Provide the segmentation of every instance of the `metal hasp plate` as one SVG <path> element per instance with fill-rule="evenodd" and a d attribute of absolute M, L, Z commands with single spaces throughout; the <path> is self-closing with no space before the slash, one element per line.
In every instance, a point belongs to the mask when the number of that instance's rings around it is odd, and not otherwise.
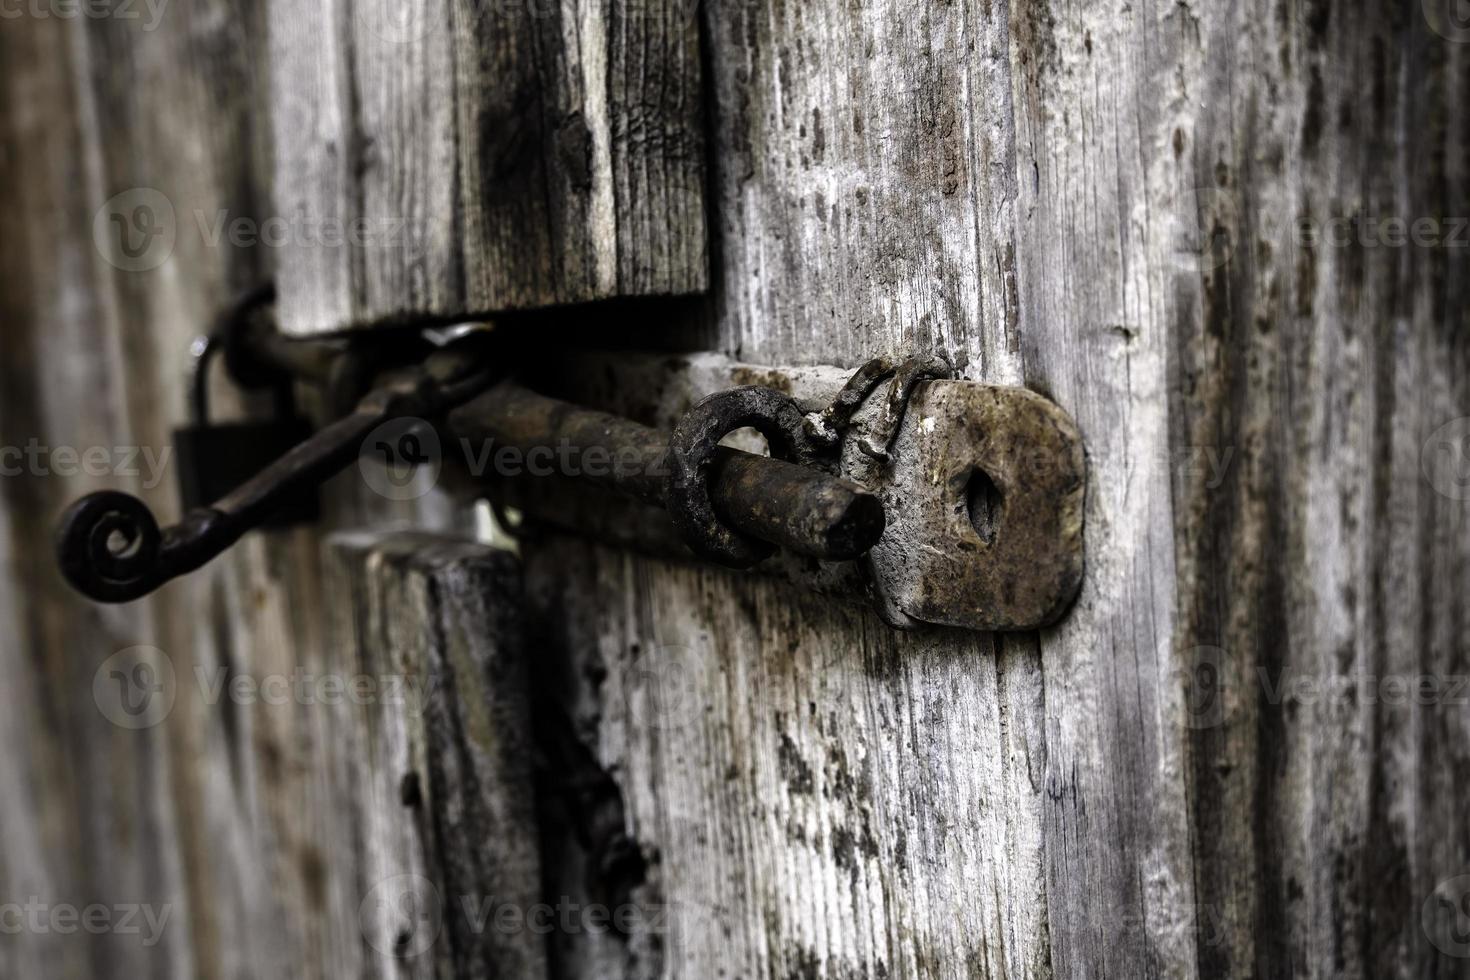
<path fill-rule="evenodd" d="M 755 567 L 824 593 L 868 601 L 891 626 L 913 629 L 928 624 L 992 631 L 1023 631 L 1050 625 L 1063 616 L 1079 590 L 1084 564 L 1085 453 L 1079 431 L 1065 411 L 1041 395 L 1022 388 L 951 379 L 950 365 L 929 356 L 894 364 L 881 357 L 856 370 L 825 366 L 763 366 L 739 362 L 718 354 L 664 355 L 570 350 L 555 368 L 555 395 L 648 425 L 648 440 L 683 427 L 705 399 L 751 384 L 789 395 L 807 415 L 807 434 L 817 448 L 803 464 L 882 499 L 883 529 L 878 543 L 856 561 L 837 560 L 783 543 L 781 552 Z M 583 500 L 570 507 L 542 486 L 518 493 L 511 485 L 512 503 L 537 520 L 575 529 L 580 525 L 614 542 L 652 552 L 658 522 L 621 511 L 602 515 L 606 500 Z M 727 493 L 714 501 L 726 523 L 738 528 L 750 516 L 729 506 L 748 495 Z M 463 427 L 507 439 L 486 421 L 477 430 L 469 417 L 493 415 L 471 405 L 460 411 Z M 758 511 L 787 513 L 797 506 L 793 497 L 771 497 Z M 730 491 L 728 475 L 714 489 Z M 756 448 L 734 439 L 738 448 Z"/>
<path fill-rule="evenodd" d="M 878 484 L 858 472 L 846 474 L 880 493 L 888 516 L 885 533 L 867 558 L 884 618 L 986 630 L 1025 630 L 1055 623 L 1076 596 L 1083 572 L 1083 509 L 1085 490 L 1085 457 L 1081 437 L 1070 417 L 1051 401 L 1027 389 L 945 380 L 917 384 Z"/>

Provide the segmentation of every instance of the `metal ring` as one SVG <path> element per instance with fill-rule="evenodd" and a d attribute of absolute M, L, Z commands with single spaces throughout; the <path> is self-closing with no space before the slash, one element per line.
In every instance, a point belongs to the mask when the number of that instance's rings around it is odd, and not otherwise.
<path fill-rule="evenodd" d="M 274 282 L 264 282 L 242 293 L 220 312 L 210 333 L 221 346 L 226 371 L 235 384 L 245 389 L 271 388 L 290 383 L 290 377 L 281 367 L 258 355 L 250 341 L 251 323 L 257 311 L 269 306 L 277 300 Z"/>
<path fill-rule="evenodd" d="M 752 384 L 713 394 L 700 401 L 680 420 L 669 443 L 668 457 L 670 473 L 666 507 L 688 546 L 700 557 L 731 567 L 746 568 L 772 555 L 776 547 L 728 528 L 715 513 L 708 483 L 721 439 L 738 428 L 753 427 L 768 439 L 772 456 L 794 463 L 811 463 L 815 452 L 804 437 L 805 414 L 791 397 L 773 389 Z"/>
<path fill-rule="evenodd" d="M 896 369 L 887 357 L 878 357 L 865 362 L 848 380 L 829 406 L 821 412 L 808 415 L 803 430 L 815 446 L 830 452 L 838 448 L 855 415 L 878 385 L 894 375 Z"/>
<path fill-rule="evenodd" d="M 915 387 L 923 381 L 954 378 L 954 369 L 947 361 L 936 355 L 912 357 L 898 366 L 893 376 L 882 412 L 868 437 L 859 440 L 857 447 L 865 455 L 886 465 L 890 460 L 890 452 Z"/>
<path fill-rule="evenodd" d="M 190 400 L 191 421 L 196 425 L 207 425 L 209 420 L 209 367 L 216 355 L 223 355 L 227 372 L 241 387 L 261 387 L 282 382 L 279 377 L 266 375 L 263 367 L 246 353 L 245 333 L 251 317 L 260 309 L 273 303 L 276 297 L 274 285 L 268 281 L 239 295 L 220 311 L 209 331 L 197 337 L 190 348 L 194 358 L 191 369 Z"/>

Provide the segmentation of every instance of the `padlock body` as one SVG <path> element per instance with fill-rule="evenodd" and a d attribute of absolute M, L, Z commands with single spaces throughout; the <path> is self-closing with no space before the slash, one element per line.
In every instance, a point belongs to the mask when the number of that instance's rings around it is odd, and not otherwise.
<path fill-rule="evenodd" d="M 185 510 L 207 506 L 224 497 L 311 436 L 312 428 L 305 419 L 294 417 L 280 420 L 240 421 L 182 427 L 174 431 L 175 456 L 181 501 Z M 280 528 L 316 521 L 320 513 L 319 490 L 314 486 L 292 496 L 260 525 L 266 528 Z"/>

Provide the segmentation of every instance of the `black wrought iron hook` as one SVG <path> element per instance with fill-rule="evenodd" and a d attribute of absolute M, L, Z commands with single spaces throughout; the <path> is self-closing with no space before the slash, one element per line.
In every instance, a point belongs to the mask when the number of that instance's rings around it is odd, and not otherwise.
<path fill-rule="evenodd" d="M 488 338 L 472 333 L 433 353 L 415 371 L 368 394 L 352 413 L 322 429 L 219 501 L 190 511 L 177 523 L 162 530 L 149 508 L 138 498 L 120 491 L 100 491 L 77 500 L 63 515 L 57 537 L 58 563 L 69 584 L 96 601 L 115 603 L 139 599 L 173 578 L 203 566 L 268 517 L 284 501 L 302 489 L 322 482 L 356 459 L 363 441 L 383 422 L 408 417 L 432 419 L 480 393 L 499 377 L 488 359 Z"/>

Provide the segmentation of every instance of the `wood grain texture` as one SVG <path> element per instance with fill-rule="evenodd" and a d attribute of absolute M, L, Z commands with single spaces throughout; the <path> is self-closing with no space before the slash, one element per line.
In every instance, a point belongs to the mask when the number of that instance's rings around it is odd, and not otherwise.
<path fill-rule="evenodd" d="M 640 885 L 668 907 L 669 930 L 657 959 L 633 956 L 629 965 L 589 955 L 564 961 L 562 976 L 1033 976 L 1045 970 L 1046 954 L 1041 840 L 1041 757 L 1027 757 L 1022 733 L 1040 727 L 1042 709 L 1032 647 L 983 635 L 896 635 L 873 616 L 724 572 L 672 565 L 566 541 L 542 551 L 529 567 L 533 603 L 547 632 L 536 688 L 554 703 L 537 711 L 562 720 L 617 782 L 626 833 L 648 869 Z M 567 610 L 561 598 L 570 592 L 596 604 Z"/>
<path fill-rule="evenodd" d="M 629 930 L 559 929 L 545 944 L 548 976 L 1458 977 L 1468 972 L 1455 879 L 1470 872 L 1465 825 L 1468 506 L 1456 443 L 1470 414 L 1464 245 L 1466 46 L 1431 30 L 1423 10 L 1337 2 L 1076 6 L 1055 1 L 775 5 L 726 0 L 703 9 L 710 69 L 715 296 L 675 330 L 749 362 L 854 363 L 876 352 L 939 349 L 977 380 L 1028 383 L 1070 411 L 1089 441 L 1088 578 L 1065 622 L 1036 636 L 895 635 L 869 615 L 754 577 L 648 559 L 563 537 L 528 545 L 541 898 L 631 909 Z M 176 924 L 151 951 L 124 937 L 23 936 L 0 947 L 5 976 L 339 976 L 383 965 L 357 923 L 374 884 L 406 867 L 461 882 L 495 870 L 474 861 L 524 840 L 476 829 L 525 818 L 524 773 L 476 740 L 435 743 L 436 730 L 312 711 L 225 708 L 190 693 L 159 728 L 127 734 L 98 716 L 91 689 L 96 664 L 126 645 L 160 646 L 184 679 L 410 662 L 455 669 L 460 703 L 431 716 L 450 728 L 498 718 L 515 745 L 517 699 L 457 665 L 500 661 L 472 644 L 491 584 L 380 543 L 345 543 L 324 577 L 313 532 L 244 542 L 230 557 L 135 608 L 102 611 L 67 596 L 51 570 L 46 532 L 59 505 L 101 479 L 1 479 L 5 677 L 0 897 L 173 903 Z M 144 39 L 125 25 L 33 20 L 0 26 L 6 209 L 21 236 L 2 261 L 4 443 L 160 444 L 184 401 L 174 354 L 231 288 L 254 281 L 276 253 L 208 247 L 184 232 L 197 208 L 259 215 L 264 172 L 241 99 L 253 92 L 262 25 L 231 7 L 194 4 Z M 92 216 L 112 194 L 143 185 L 165 193 L 185 223 L 171 260 L 149 273 L 114 270 L 92 246 Z M 423 525 L 464 520 L 450 504 L 389 509 L 364 498 L 351 475 L 332 490 L 331 522 L 399 515 Z M 473 972 L 480 946 L 452 937 L 403 969 Z M 1438 245 L 1387 243 L 1389 218 L 1441 220 Z M 314 294 L 333 310 L 364 287 L 348 267 Z M 524 888 L 534 858 L 513 849 L 495 889 Z M 317 40 L 360 29 L 341 5 L 325 8 Z M 451 151 L 413 129 L 416 171 Z M 418 772 L 423 825 L 402 804 L 407 770 Z M 380 180 L 380 199 L 433 196 Z M 500 790 L 455 795 L 472 773 Z M 148 494 L 162 514 L 174 511 L 167 483 Z M 317 100 L 299 123 L 350 103 Z"/>
<path fill-rule="evenodd" d="M 324 925 L 351 922 L 354 909 L 366 944 L 346 944 L 343 959 L 321 963 L 322 975 L 537 978 L 546 976 L 546 940 L 529 919 L 542 896 L 532 776 L 533 744 L 522 628 L 519 564 L 510 554 L 451 539 L 391 533 L 344 535 L 334 539 L 328 583 L 338 600 L 331 607 L 327 649 L 344 653 L 335 666 L 348 677 L 377 679 L 379 694 L 366 702 L 343 733 L 341 785 L 350 799 L 332 811 L 313 811 L 317 817 L 336 816 L 343 824 L 323 871 L 346 905 L 321 919 Z"/>
<path fill-rule="evenodd" d="M 1469 650 L 1456 607 L 1470 556 L 1463 502 L 1438 493 L 1420 457 L 1435 429 L 1470 410 L 1464 304 L 1454 302 L 1464 253 L 1446 245 L 1388 245 L 1357 233 L 1311 242 L 1298 224 L 1451 218 L 1466 202 L 1463 119 L 1445 114 L 1467 77 L 1464 48 L 1432 33 L 1418 10 L 1315 3 L 1134 7 L 1127 17 L 1026 4 L 1011 15 L 1028 57 L 1015 78 L 1021 183 L 1023 344 L 1028 378 L 1052 391 L 1089 434 L 1101 531 L 1088 542 L 1094 592 L 1043 657 L 1047 676 L 1049 782 L 1073 788 L 1049 831 L 1098 871 L 1081 879 L 1070 862 L 1053 862 L 1050 888 L 1056 965 L 1072 975 L 1161 969 L 1202 975 L 1461 976 L 1466 964 L 1433 944 L 1422 910 L 1439 882 L 1462 873 L 1470 856 L 1456 816 L 1464 801 L 1441 780 L 1463 767 L 1464 739 L 1442 737 L 1465 721 L 1464 700 L 1439 697 L 1411 708 L 1372 692 L 1373 680 L 1463 677 Z M 1135 914 L 1140 926 L 1103 945 L 1082 940 L 1099 904 Z M 1080 713 L 1078 703 L 1128 709 Z"/>
<path fill-rule="evenodd" d="M 63 585 L 52 564 L 46 520 L 57 498 L 95 488 L 95 480 L 81 474 L 65 477 L 51 471 L 49 451 L 30 464 L 8 453 L 0 486 L 0 574 L 5 633 L 0 649 L 4 679 L 0 720 L 7 747 L 0 765 L 0 894 L 5 904 L 140 901 L 167 902 L 181 888 L 178 868 L 170 863 L 115 860 L 117 853 L 168 852 L 175 828 L 168 804 L 168 768 L 159 764 L 162 735 L 124 740 L 91 703 L 94 663 L 76 654 L 96 650 L 96 660 L 132 644 L 147 625 L 146 610 L 90 611 L 77 602 L 60 614 Z M 0 360 L 0 446 L 122 445 L 131 441 L 119 391 L 102 360 L 57 356 L 70 348 L 103 349 L 116 339 L 116 306 L 103 284 L 106 268 L 89 243 L 97 162 L 76 149 L 86 145 L 85 82 L 76 74 L 77 36 L 59 20 L 6 23 L 0 34 L 0 154 L 4 162 L 0 206 L 15 224 L 10 245 L 0 256 L 0 323 L 5 351 Z M 59 934 L 29 930 L 0 942 L 0 972 L 7 976 L 89 977 L 115 966 L 121 975 L 140 973 L 153 959 L 134 937 Z M 160 959 L 176 946 L 155 950 Z"/>
<path fill-rule="evenodd" d="M 984 3 L 915 4 L 885 1 L 856 4 L 718 2 L 706 7 L 714 107 L 712 161 L 718 255 L 715 344 L 754 363 L 857 363 L 878 353 L 948 352 L 995 382 L 1018 380 L 1014 202 L 1016 198 L 1006 5 Z"/>
<path fill-rule="evenodd" d="M 298 727 L 285 710 L 265 710 L 258 699 L 242 705 L 209 685 L 228 679 L 288 675 L 322 643 L 319 622 L 301 612 L 321 596 L 313 531 L 255 537 L 198 575 L 171 584 L 140 605 L 148 617 L 127 643 L 158 647 L 172 663 L 177 693 L 171 713 L 154 729 L 162 747 L 156 763 L 171 775 L 160 803 L 174 814 L 174 832 L 165 846 L 123 850 L 112 859 L 123 866 L 169 867 L 182 877 L 163 963 L 156 953 L 142 972 L 209 977 L 284 972 L 325 960 L 333 932 L 307 916 L 320 878 L 321 829 L 302 821 L 297 806 L 325 802 L 313 779 L 313 743 L 290 738 Z M 269 142 L 260 127 L 266 80 L 260 61 L 266 38 L 260 13 L 222 4 L 170 9 L 154 29 L 116 17 L 75 24 L 86 148 L 98 167 L 91 208 L 144 189 L 169 203 L 163 214 L 174 232 L 150 243 L 139 267 L 108 245 L 105 282 L 118 310 L 104 355 L 81 345 L 60 348 L 58 358 L 96 362 L 108 372 L 132 441 L 161 455 L 185 413 L 189 346 L 231 296 L 271 275 L 272 253 L 213 234 L 221 221 L 259 221 L 267 199 Z M 179 512 L 172 463 L 154 486 L 134 487 L 164 521 Z M 90 668 L 112 651 L 84 644 L 58 652 Z M 66 617 L 91 605 L 59 588 L 51 614 Z M 226 396 L 214 401 L 221 414 L 261 408 Z M 70 495 L 58 494 L 38 523 L 47 528 Z M 70 228 L 82 244 L 98 247 L 88 226 Z"/>
<path fill-rule="evenodd" d="M 1466 976 L 1452 902 L 1470 856 L 1462 823 L 1466 704 L 1455 692 L 1470 658 L 1461 605 L 1470 553 L 1452 436 L 1470 413 L 1464 281 L 1465 123 L 1453 107 L 1468 82 L 1465 45 L 1434 32 L 1419 6 L 1391 12 L 1353 3 L 1076 5 L 1031 1 L 1008 4 L 713 4 L 706 9 L 713 121 L 715 293 L 707 319 L 685 325 L 700 342 L 753 362 L 854 364 L 876 352 L 940 349 L 977 380 L 1027 383 L 1069 410 L 1089 441 L 1088 574 L 1078 606 L 1060 626 L 980 655 L 988 641 L 939 634 L 915 642 L 764 583 L 558 544 L 528 558 L 538 592 L 602 595 L 564 625 L 567 690 L 587 746 L 615 774 L 639 848 L 654 854 L 665 899 L 714 909 L 677 953 L 688 972 L 828 976 Z M 674 683 L 691 702 L 674 737 L 653 738 L 626 711 Z M 850 877 L 838 846 L 855 812 L 867 812 L 876 859 Z M 927 821 L 961 850 L 993 840 L 984 874 L 944 850 L 915 849 L 916 821 Z M 1381 221 L 1437 221 L 1438 244 L 1387 244 Z M 956 881 L 974 885 L 944 924 L 921 913 Z M 995 895 L 1000 914 L 955 934 L 945 926 Z M 823 760 L 821 737 L 832 731 L 847 761 Z M 896 778 L 909 794 L 896 810 L 882 787 Z M 862 722 L 914 711 L 909 727 Z M 891 655 L 895 672 L 862 669 Z"/>
<path fill-rule="evenodd" d="M 320 712 L 234 703 L 214 682 L 281 677 L 331 664 L 323 637 L 324 594 L 316 531 L 251 536 L 215 563 L 134 606 L 100 607 L 72 594 L 56 572 L 51 535 L 61 509 L 82 493 L 106 487 L 138 492 L 165 522 L 178 513 L 168 431 L 183 422 L 189 344 L 233 293 L 269 275 L 271 251 L 238 247 L 206 233 L 218 214 L 258 220 L 266 195 L 269 148 L 256 126 L 262 119 L 264 22 L 226 2 L 170 7 L 161 19 L 6 18 L 0 31 L 0 117 L 5 175 L 0 194 L 17 227 L 0 269 L 4 356 L 0 358 L 0 446 L 36 449 L 35 462 L 4 459 L 0 542 L 7 634 L 0 651 L 6 713 L 0 903 L 39 902 L 43 907 L 142 904 L 168 915 L 154 945 L 140 933 L 24 931 L 0 944 L 0 972 L 7 976 L 88 977 L 336 976 L 343 957 L 365 948 L 356 901 L 326 905 L 326 853 L 343 831 L 343 795 L 327 776 L 340 751 Z M 155 646 L 173 668 L 175 699 L 165 720 L 137 732 L 112 723 L 93 687 L 113 654 L 139 645 Z M 457 510 L 434 496 L 395 506 L 372 495 L 355 472 L 338 480 L 327 495 L 327 524 L 410 518 L 423 527 L 444 524 Z M 111 212 L 130 222 L 142 200 L 170 233 L 149 239 L 132 226 L 135 264 L 112 234 Z M 217 383 L 215 405 L 223 416 L 262 408 L 227 397 Z M 106 452 L 103 466 L 56 454 L 63 448 Z"/>
<path fill-rule="evenodd" d="M 84 492 L 110 486 L 139 492 L 166 516 L 177 512 L 166 432 L 182 418 L 185 351 L 232 285 L 259 275 L 255 257 L 215 248 L 192 234 L 192 206 L 251 207 L 253 165 L 242 117 L 253 102 L 248 56 L 253 22 L 216 6 L 189 9 L 159 21 L 25 17 L 4 23 L 5 66 L 7 203 L 26 242 L 6 252 L 5 444 L 41 448 L 24 472 L 6 480 L 6 587 L 25 610 L 5 648 L 5 672 L 25 698 L 13 750 L 28 768 L 28 808 L 6 816 L 22 867 L 43 878 L 5 878 L 5 900 L 74 907 L 138 903 L 168 916 L 152 944 L 137 933 L 74 934 L 27 930 L 15 939 L 25 976 L 209 976 L 282 966 L 270 956 L 288 950 L 249 942 L 272 913 L 248 810 L 241 807 L 229 774 L 233 731 L 218 712 L 172 711 L 168 723 L 133 732 L 112 723 L 95 686 L 112 654 L 137 645 L 156 646 L 180 677 L 215 656 L 226 625 L 198 612 L 222 596 L 227 566 L 246 570 L 259 586 L 249 603 L 259 609 L 269 588 L 264 551 L 288 565 L 290 548 L 246 550 L 196 582 L 129 609 L 99 608 L 72 595 L 55 572 L 52 532 L 61 507 Z M 131 222 L 141 201 L 158 225 L 133 257 L 111 236 L 110 215 Z M 60 453 L 103 453 L 83 467 Z M 39 849 L 25 847 L 30 833 L 44 835 Z"/>
<path fill-rule="evenodd" d="M 622 296 L 696 292 L 707 286 L 703 130 L 697 24 L 692 5 L 676 0 L 503 3 L 478 0 L 337 0 L 321 5 L 279 0 L 270 4 L 275 206 L 288 231 L 280 265 L 280 318 L 287 332 L 306 334 L 418 319 L 442 319 Z"/>

